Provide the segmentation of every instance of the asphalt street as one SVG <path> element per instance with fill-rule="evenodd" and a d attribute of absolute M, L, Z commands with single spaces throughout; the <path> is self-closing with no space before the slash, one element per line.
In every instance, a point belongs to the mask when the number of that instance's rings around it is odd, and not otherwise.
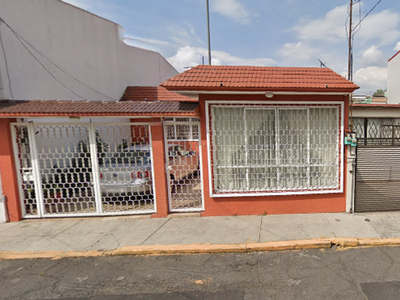
<path fill-rule="evenodd" d="M 234 299 L 361 299 L 400 299 L 400 247 L 372 248 L 340 250 L 336 249 L 274 252 L 215 254 L 163 256 L 126 256 L 49 259 L 9 260 L 0 261 L 0 300 L 31 299 L 79 299 L 102 300 L 143 299 Z"/>

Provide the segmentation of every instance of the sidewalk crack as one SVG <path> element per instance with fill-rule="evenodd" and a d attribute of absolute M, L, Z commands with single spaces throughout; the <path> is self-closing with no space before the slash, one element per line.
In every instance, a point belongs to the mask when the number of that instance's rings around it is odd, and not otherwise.
<path fill-rule="evenodd" d="M 379 232 L 378 231 L 375 227 L 370 221 L 369 224 L 372 228 L 377 234 L 381 239 L 384 239 L 383 234 L 382 234 Z"/>
<path fill-rule="evenodd" d="M 166 222 L 165 222 L 158 228 L 139 245 L 142 245 L 148 240 L 156 233 L 166 224 L 170 221 L 170 218 L 167 218 Z"/>
<path fill-rule="evenodd" d="M 336 234 L 335 230 L 334 230 L 332 225 L 328 217 L 327 216 L 326 212 L 324 215 L 325 215 L 326 220 L 327 220 L 333 234 L 335 238 L 337 237 Z"/>
<path fill-rule="evenodd" d="M 94 242 L 90 247 L 91 248 L 95 247 L 93 246 L 99 243 L 108 236 L 112 236 L 117 243 L 117 247 L 116 245 L 115 249 L 118 249 L 121 243 L 114 234 L 115 231 L 121 227 L 126 225 L 126 220 L 122 220 L 124 221 L 120 224 L 111 229 L 109 232 L 105 233 L 104 234 L 101 238 Z"/>
<path fill-rule="evenodd" d="M 258 243 L 260 243 L 261 239 L 261 234 L 262 230 L 263 220 L 264 216 L 261 216 L 260 226 L 259 231 Z"/>
<path fill-rule="evenodd" d="M 73 224 L 65 229 L 59 232 L 52 236 L 51 237 L 51 238 L 55 238 L 56 237 L 62 233 L 66 232 L 66 231 L 79 224 L 82 223 L 82 220 L 78 221 L 78 222 Z"/>

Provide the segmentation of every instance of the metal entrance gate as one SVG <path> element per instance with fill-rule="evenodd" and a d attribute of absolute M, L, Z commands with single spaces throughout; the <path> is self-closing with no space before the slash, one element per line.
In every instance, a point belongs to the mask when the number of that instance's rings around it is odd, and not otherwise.
<path fill-rule="evenodd" d="M 202 181 L 201 170 L 200 125 L 198 119 L 192 118 L 167 118 L 164 125 L 165 133 L 166 172 L 169 179 L 168 191 L 169 193 L 169 210 L 172 212 L 182 212 L 199 211 L 204 210 L 203 203 Z"/>
<path fill-rule="evenodd" d="M 30 218 L 127 214 L 152 213 L 156 211 L 154 198 L 153 167 L 151 163 L 152 154 L 149 124 L 126 123 L 104 124 L 59 124 L 13 123 L 11 127 L 14 143 L 14 150 L 17 168 L 19 169 L 20 192 L 24 218 Z"/>
<path fill-rule="evenodd" d="M 355 207 L 355 212 L 366 212 L 387 211 L 400 210 L 400 150 L 399 139 L 395 144 L 393 139 L 358 139 L 357 156 L 356 184 Z"/>

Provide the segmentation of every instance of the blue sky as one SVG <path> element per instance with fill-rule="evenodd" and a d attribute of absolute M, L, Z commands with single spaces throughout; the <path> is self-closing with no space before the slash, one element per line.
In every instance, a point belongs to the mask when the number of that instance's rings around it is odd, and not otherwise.
<path fill-rule="evenodd" d="M 347 77 L 347 57 L 348 53 L 346 31 L 346 23 L 348 19 L 348 0 L 216 0 L 210 0 L 212 64 L 225 65 L 305 66 L 318 67 L 320 58 L 329 68 Z M 207 43 L 206 0 L 63 0 L 117 23 L 124 28 L 125 42 L 131 45 L 158 51 L 180 72 L 189 67 L 201 64 L 203 58 L 208 64 Z M 354 80 L 361 88 L 357 93 L 370 93 L 379 88 L 386 88 L 387 70 L 387 60 L 400 50 L 400 1 L 382 0 L 377 6 L 364 20 L 354 38 Z M 360 21 L 379 0 L 354 0 L 354 25 Z"/>

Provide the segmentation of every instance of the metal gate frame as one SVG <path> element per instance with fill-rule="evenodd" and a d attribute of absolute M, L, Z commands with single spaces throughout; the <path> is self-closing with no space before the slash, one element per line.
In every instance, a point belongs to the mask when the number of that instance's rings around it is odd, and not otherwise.
<path fill-rule="evenodd" d="M 163 120 L 164 137 L 165 157 L 165 168 L 167 184 L 168 196 L 168 203 L 169 211 L 172 212 L 182 213 L 189 212 L 199 212 L 205 210 L 204 199 L 204 185 L 203 178 L 202 163 L 201 126 L 200 119 L 193 121 L 194 118 L 189 118 L 192 120 L 187 122 L 180 122 L 175 120 L 181 118 L 174 118 L 174 121 L 169 121 Z M 186 141 L 198 143 L 199 159 L 199 164 L 201 192 L 201 208 L 185 208 L 177 209 L 172 207 L 172 189 L 171 185 L 169 165 L 168 148 L 169 142 L 186 142 Z M 198 129 L 198 139 L 181 139 L 169 140 L 167 132 L 167 125 L 186 125 L 190 126 L 197 125 Z"/>
<path fill-rule="evenodd" d="M 57 123 L 51 122 L 47 123 L 21 122 L 10 123 L 13 147 L 15 165 L 18 173 L 22 169 L 18 157 L 18 150 L 17 137 L 14 128 L 17 126 L 25 126 L 28 130 L 29 144 L 32 164 L 33 178 L 38 213 L 35 215 L 26 215 L 26 210 L 24 200 L 24 196 L 23 185 L 21 176 L 18 176 L 18 186 L 20 197 L 20 201 L 23 218 L 30 219 L 42 218 L 69 217 L 103 216 L 120 215 L 153 214 L 157 212 L 156 192 L 153 196 L 154 210 L 114 212 L 102 212 L 102 195 L 100 189 L 100 179 L 98 162 L 97 158 L 96 133 L 96 126 L 148 126 L 149 130 L 149 140 L 151 157 L 153 157 L 151 127 L 151 123 L 134 123 L 130 122 L 112 123 Z M 66 124 L 73 126 L 85 126 L 88 130 L 90 149 L 90 157 L 92 166 L 93 186 L 96 210 L 96 213 L 45 214 L 42 181 L 40 170 L 36 140 L 35 135 L 35 126 L 57 126 Z M 155 180 L 153 175 L 152 188 L 155 192 Z M 151 166 L 152 173 L 154 174 L 154 163 Z"/>

